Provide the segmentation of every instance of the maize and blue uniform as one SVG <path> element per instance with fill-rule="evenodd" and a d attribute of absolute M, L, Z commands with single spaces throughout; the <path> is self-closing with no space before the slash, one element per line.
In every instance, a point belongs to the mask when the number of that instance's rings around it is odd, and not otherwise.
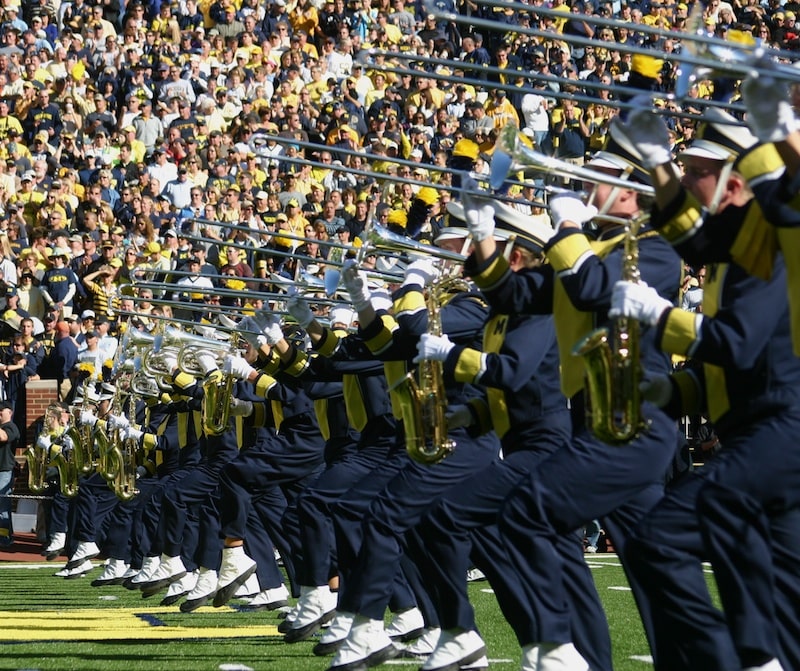
<path fill-rule="evenodd" d="M 771 258 L 771 277 L 766 281 L 750 275 L 737 264 L 714 263 L 707 267 L 702 316 L 670 309 L 656 326 L 659 345 L 666 351 L 693 357 L 701 365 L 673 374 L 673 412 L 706 410 L 724 447 L 703 468 L 679 482 L 639 526 L 626 551 L 629 566 L 645 586 L 657 625 L 653 650 L 656 669 L 727 669 L 760 665 L 777 656 L 786 670 L 800 665 L 795 558 L 800 550 L 800 489 L 800 452 L 796 445 L 800 419 L 800 361 L 793 354 L 786 270 L 781 252 Z M 764 217 L 757 200 L 704 219 L 710 231 L 720 222 L 742 231 Z M 669 221 L 690 219 L 698 206 L 690 194 L 683 194 L 657 215 Z M 715 610 L 707 594 L 700 560 L 711 559 L 725 613 Z M 675 246 L 690 263 L 703 264 L 708 254 L 702 239 L 692 235 Z"/>
<path fill-rule="evenodd" d="M 441 629 L 476 630 L 477 626 L 468 596 L 466 576 L 471 561 L 488 577 L 504 615 L 512 627 L 531 618 L 529 603 L 523 599 L 517 574 L 503 549 L 495 520 L 509 491 L 544 458 L 570 441 L 571 420 L 566 400 L 559 390 L 559 361 L 552 317 L 546 316 L 492 314 L 484 329 L 482 351 L 456 346 L 443 364 L 447 378 L 486 386 L 485 396 L 471 400 L 474 433 L 494 430 L 500 438 L 503 454 L 486 469 L 448 490 L 415 530 L 408 533 L 409 555 L 416 560 L 436 608 Z M 576 646 L 595 670 L 611 669 L 611 647 L 607 628 L 595 626 L 603 621 L 602 608 L 580 545 L 569 538 L 564 549 L 572 561 L 565 565 L 565 579 L 570 598 Z M 436 619 L 425 613 L 426 622 Z"/>
<path fill-rule="evenodd" d="M 600 518 L 619 549 L 623 549 L 632 528 L 663 495 L 664 478 L 676 447 L 676 423 L 649 403 L 641 407 L 649 427 L 623 447 L 612 447 L 596 439 L 584 425 L 584 361 L 572 355 L 572 348 L 596 326 L 614 327 L 607 317 L 614 285 L 621 277 L 623 264 L 622 231 L 615 228 L 603 231 L 597 241 L 578 230 L 561 230 L 545 245 L 549 265 L 513 273 L 499 252 L 479 266 L 471 256 L 464 270 L 481 288 L 494 309 L 508 314 L 553 314 L 560 356 L 562 393 L 571 400 L 573 431 L 572 441 L 546 458 L 515 487 L 504 504 L 499 520 L 502 541 L 521 580 L 522 598 L 530 604 L 530 621 L 516 624 L 517 638 L 525 645 L 545 642 L 559 644 L 573 641 L 574 632 L 563 577 L 570 557 L 555 539 L 578 530 L 591 519 Z M 639 235 L 639 267 L 642 277 L 663 296 L 676 300 L 683 263 L 667 243 L 645 227 Z M 667 374 L 671 370 L 669 358 L 656 348 L 652 330 L 641 329 L 641 364 L 645 370 Z M 643 617 L 646 632 L 652 639 L 652 623 Z M 637 599 L 642 590 L 633 580 L 631 584 Z"/>
<path fill-rule="evenodd" d="M 399 452 L 341 498 L 334 506 L 333 513 L 339 524 L 361 520 L 357 555 L 350 578 L 340 589 L 339 606 L 341 610 L 380 620 L 392 597 L 400 571 L 405 534 L 417 524 L 423 515 L 449 488 L 489 465 L 500 451 L 496 435 L 472 436 L 466 429 L 456 429 L 447 435 L 457 443 L 455 451 L 438 464 L 424 465 Z M 376 319 L 360 331 L 367 345 L 376 357 L 393 364 L 388 372 L 395 377 L 389 380 L 390 387 L 405 374 L 406 363 L 415 357 L 418 337 L 428 331 L 428 314 L 421 286 L 400 288 L 395 297 L 396 321 L 386 313 L 379 312 Z M 446 297 L 440 309 L 442 329 L 454 343 L 473 346 L 487 317 L 486 304 L 478 294 L 463 292 Z M 440 401 L 455 404 L 465 403 L 480 393 L 472 385 L 451 384 L 446 387 L 447 398 Z M 376 483 L 386 485 L 376 492 Z M 418 602 L 425 596 L 417 594 Z"/>

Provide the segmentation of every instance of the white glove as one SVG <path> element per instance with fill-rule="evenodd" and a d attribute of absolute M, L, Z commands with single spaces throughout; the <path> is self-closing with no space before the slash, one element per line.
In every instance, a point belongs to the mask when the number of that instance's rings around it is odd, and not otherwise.
<path fill-rule="evenodd" d="M 630 100 L 632 104 L 638 104 L 640 108 L 630 113 L 626 121 L 615 120 L 613 133 L 621 133 L 635 148 L 641 156 L 641 163 L 645 169 L 650 170 L 659 165 L 672 162 L 673 158 L 670 149 L 670 140 L 667 127 L 663 119 L 652 111 L 652 103 L 648 97 L 641 96 Z"/>
<path fill-rule="evenodd" d="M 130 426 L 130 422 L 127 417 L 114 415 L 112 414 L 107 417 L 107 422 L 109 427 L 113 429 L 126 429 Z"/>
<path fill-rule="evenodd" d="M 435 259 L 431 258 L 419 259 L 413 262 L 407 267 L 402 284 L 403 287 L 412 286 L 419 286 L 423 287 L 429 284 L 438 277 L 439 273 Z"/>
<path fill-rule="evenodd" d="M 291 316 L 295 319 L 300 326 L 305 329 L 313 322 L 314 316 L 307 301 L 301 296 L 299 292 L 291 292 L 286 304 L 287 310 Z"/>
<path fill-rule="evenodd" d="M 669 375 L 657 375 L 642 381 L 639 386 L 643 399 L 655 405 L 660 408 L 666 407 L 672 398 L 673 388 Z"/>
<path fill-rule="evenodd" d="M 419 364 L 424 360 L 441 361 L 445 361 L 449 353 L 456 345 L 450 341 L 448 335 L 438 336 L 423 333 L 417 344 L 418 355 L 413 359 L 413 363 Z"/>
<path fill-rule="evenodd" d="M 358 270 L 355 263 L 350 260 L 344 264 L 342 271 L 342 282 L 345 289 L 348 293 L 352 304 L 356 311 L 360 311 L 365 309 L 370 306 L 371 294 L 367 286 L 367 281 L 366 274 Z"/>
<path fill-rule="evenodd" d="M 124 436 L 125 440 L 131 439 L 138 442 L 143 436 L 144 432 L 135 428 L 129 425 L 125 431 Z"/>
<path fill-rule="evenodd" d="M 217 370 L 218 370 L 218 364 L 215 356 L 209 352 L 200 352 L 197 356 L 197 362 L 206 375 Z"/>
<path fill-rule="evenodd" d="M 50 447 L 52 443 L 52 437 L 46 434 L 40 434 L 36 442 L 39 447 L 46 449 Z"/>
<path fill-rule="evenodd" d="M 788 101 L 788 91 L 786 86 L 769 76 L 756 76 L 748 76 L 742 84 L 742 92 L 747 111 L 746 122 L 756 137 L 763 142 L 777 142 L 787 139 L 785 138 L 799 127 L 791 105 Z"/>
<path fill-rule="evenodd" d="M 177 355 L 171 352 L 163 353 L 162 360 L 169 371 L 175 371 L 178 367 Z"/>
<path fill-rule="evenodd" d="M 550 215 L 554 228 L 559 229 L 566 222 L 571 222 L 578 225 L 581 225 L 591 220 L 597 213 L 597 208 L 593 206 L 585 204 L 577 193 L 559 193 L 551 197 L 549 201 Z"/>
<path fill-rule="evenodd" d="M 476 181 L 470 177 L 465 177 L 462 181 L 462 188 L 460 192 L 460 197 L 464 210 L 467 227 L 473 239 L 478 243 L 493 236 L 495 225 L 495 211 L 490 201 L 486 198 L 477 195 L 480 190 Z"/>
<path fill-rule="evenodd" d="M 253 411 L 253 403 L 249 401 L 231 398 L 230 415 L 235 417 L 239 416 L 244 417 L 250 416 Z"/>
<path fill-rule="evenodd" d="M 448 431 L 449 430 L 468 427 L 473 424 L 473 416 L 468 406 L 464 404 L 448 406 L 445 417 L 446 417 Z"/>
<path fill-rule="evenodd" d="M 98 420 L 98 417 L 89 411 L 81 411 L 80 415 L 79 420 L 82 425 L 94 426 Z"/>
<path fill-rule="evenodd" d="M 264 336 L 268 345 L 272 346 L 284 339 L 284 335 L 281 327 L 278 322 L 274 322 L 264 330 Z"/>
<path fill-rule="evenodd" d="M 135 475 L 136 480 L 138 480 L 145 476 L 148 472 L 146 468 L 143 466 L 138 466 L 136 470 L 136 477 Z"/>
<path fill-rule="evenodd" d="M 247 380 L 251 374 L 257 372 L 243 357 L 237 356 L 228 356 L 224 363 L 223 369 L 225 373 L 233 375 L 236 379 Z"/>
<path fill-rule="evenodd" d="M 652 326 L 656 325 L 663 312 L 675 306 L 671 302 L 660 296 L 655 289 L 643 282 L 637 283 L 625 281 L 618 281 L 613 288 L 611 308 L 608 316 L 612 318 L 623 317 L 628 317 Z"/>

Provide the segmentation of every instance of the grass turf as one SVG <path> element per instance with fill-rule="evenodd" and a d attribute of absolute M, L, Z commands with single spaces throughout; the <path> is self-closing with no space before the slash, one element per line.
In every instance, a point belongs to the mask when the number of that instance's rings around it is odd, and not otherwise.
<path fill-rule="evenodd" d="M 331 659 L 314 657 L 311 642 L 286 645 L 275 629 L 279 621 L 276 613 L 241 611 L 236 604 L 221 609 L 205 608 L 191 614 L 182 614 L 176 606 L 164 608 L 157 605 L 164 593 L 149 599 L 120 587 L 91 588 L 90 581 L 101 573 L 98 568 L 82 579 L 66 580 L 51 576 L 61 566 L 25 567 L 0 566 L 0 628 L 3 643 L 0 647 L 0 671 L 38 669 L 42 671 L 195 671 L 244 668 L 284 671 L 323 671 Z M 646 661 L 648 650 L 634 602 L 615 555 L 595 555 L 589 561 L 609 619 L 617 671 L 645 671 L 652 666 Z M 519 649 L 512 632 L 502 616 L 487 582 L 470 583 L 470 593 L 481 632 L 488 645 L 491 670 L 507 671 L 519 668 Z M 395 660 L 383 668 L 418 668 L 418 664 L 409 660 Z"/>

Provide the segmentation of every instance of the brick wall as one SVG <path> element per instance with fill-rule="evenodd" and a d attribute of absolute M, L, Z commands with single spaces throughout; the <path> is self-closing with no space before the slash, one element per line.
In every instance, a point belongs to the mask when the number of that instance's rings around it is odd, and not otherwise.
<path fill-rule="evenodd" d="M 26 382 L 26 409 L 25 426 L 20 428 L 23 438 L 17 450 L 18 457 L 23 455 L 26 448 L 33 443 L 36 437 L 35 432 L 36 425 L 43 416 L 48 405 L 58 400 L 57 382 L 53 380 L 35 380 Z"/>

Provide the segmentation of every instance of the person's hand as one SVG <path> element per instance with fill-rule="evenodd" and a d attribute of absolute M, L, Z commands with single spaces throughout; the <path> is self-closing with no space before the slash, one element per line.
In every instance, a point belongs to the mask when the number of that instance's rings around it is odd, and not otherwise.
<path fill-rule="evenodd" d="M 423 360 L 440 361 L 445 361 L 449 353 L 455 346 L 446 334 L 441 336 L 437 336 L 425 333 L 421 335 L 417 345 L 417 356 L 413 359 L 413 363 L 420 364 Z"/>
<path fill-rule="evenodd" d="M 289 293 L 289 297 L 286 304 L 288 312 L 297 322 L 302 328 L 306 329 L 314 321 L 314 315 L 307 301 L 294 286 Z"/>
<path fill-rule="evenodd" d="M 480 190 L 476 181 L 470 177 L 465 177 L 462 181 L 462 187 L 460 193 L 461 202 L 463 206 L 467 228 L 474 241 L 480 242 L 493 236 L 495 225 L 495 211 L 489 199 L 478 194 Z"/>
<path fill-rule="evenodd" d="M 200 367 L 206 375 L 218 370 L 218 365 L 216 357 L 211 353 L 207 351 L 202 351 L 195 356 Z"/>
<path fill-rule="evenodd" d="M 82 425 L 89 426 L 94 426 L 98 420 L 98 417 L 91 412 L 86 410 L 80 412 L 79 420 Z"/>
<path fill-rule="evenodd" d="M 781 142 L 799 127 L 791 105 L 788 100 L 788 90 L 786 85 L 767 75 L 751 75 L 746 78 L 742 85 L 742 94 L 747 110 L 746 122 L 756 137 L 763 142 Z"/>
<path fill-rule="evenodd" d="M 137 442 L 144 436 L 144 432 L 135 428 L 129 425 L 125 430 L 124 437 L 125 440 L 133 440 Z"/>
<path fill-rule="evenodd" d="M 411 263 L 406 269 L 402 285 L 403 287 L 412 286 L 418 286 L 423 287 L 429 284 L 438 277 L 439 273 L 435 259 L 431 258 L 419 259 Z"/>
<path fill-rule="evenodd" d="M 558 230 L 564 224 L 568 222 L 579 226 L 591 220 L 597 213 L 596 207 L 585 204 L 577 193 L 559 193 L 551 197 L 549 203 L 551 219 L 554 227 Z"/>
<path fill-rule="evenodd" d="M 641 282 L 618 281 L 613 288 L 611 308 L 608 313 L 610 318 L 627 317 L 652 326 L 656 325 L 664 311 L 674 307 L 671 301 L 659 295 L 656 290 L 645 283 Z"/>
<path fill-rule="evenodd" d="M 125 430 L 130 426 L 130 422 L 127 417 L 118 415 L 110 414 L 107 418 L 107 423 L 109 428 Z"/>
<path fill-rule="evenodd" d="M 251 415 L 253 411 L 253 404 L 251 401 L 241 400 L 234 397 L 231 400 L 230 411 L 230 415 L 234 417 L 246 417 Z"/>
<path fill-rule="evenodd" d="M 274 322 L 265 329 L 264 334 L 267 345 L 272 346 L 283 340 L 284 336 L 281 326 L 278 322 Z"/>
<path fill-rule="evenodd" d="M 342 283 L 350 298 L 353 307 L 358 311 L 363 310 L 370 306 L 371 293 L 367 286 L 366 274 L 358 270 L 355 263 L 350 260 L 345 263 L 342 269 Z"/>
<path fill-rule="evenodd" d="M 252 374 L 257 372 L 242 356 L 230 356 L 226 357 L 223 367 L 224 372 L 233 376 L 234 378 L 242 380 L 247 380 Z"/>
<path fill-rule="evenodd" d="M 456 405 L 448 406 L 445 416 L 448 430 L 468 427 L 472 425 L 473 421 L 473 416 L 471 411 L 466 404 L 458 404 Z"/>
<path fill-rule="evenodd" d="M 177 356 L 173 351 L 168 351 L 161 354 L 161 359 L 166 368 L 170 371 L 175 371 L 178 367 L 178 363 Z"/>
<path fill-rule="evenodd" d="M 651 403 L 660 408 L 666 407 L 670 403 L 673 392 L 673 386 L 669 376 L 665 375 L 656 375 L 647 378 L 640 383 L 639 387 L 643 400 Z"/>
<path fill-rule="evenodd" d="M 143 466 L 138 466 L 136 470 L 135 477 L 136 481 L 146 476 L 148 472 L 146 468 Z"/>
<path fill-rule="evenodd" d="M 641 156 L 641 162 L 643 167 L 649 171 L 659 165 L 672 162 L 673 158 L 670 149 L 670 140 L 667 127 L 663 119 L 652 112 L 652 104 L 649 98 L 642 96 L 632 99 L 631 104 L 639 104 L 639 108 L 631 112 L 626 121 L 622 122 L 619 118 L 615 120 L 612 134 L 619 133 L 632 144 Z"/>

